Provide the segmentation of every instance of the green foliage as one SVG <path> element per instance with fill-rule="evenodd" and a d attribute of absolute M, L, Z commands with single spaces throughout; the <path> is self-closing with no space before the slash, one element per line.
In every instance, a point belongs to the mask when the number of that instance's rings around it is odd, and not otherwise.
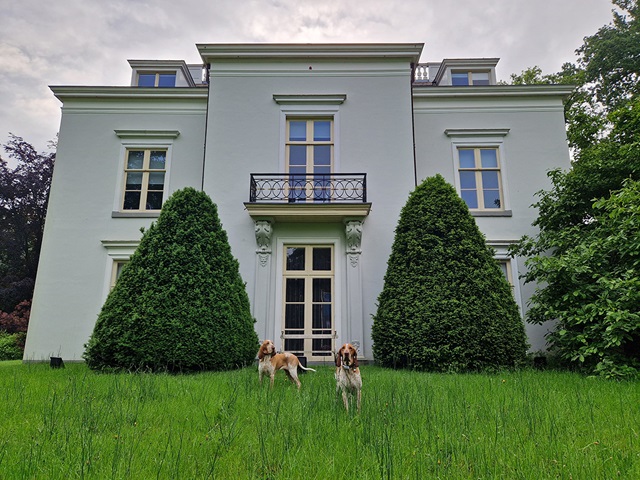
<path fill-rule="evenodd" d="M 534 206 L 539 209 L 539 218 L 534 222 L 540 233 L 533 238 L 524 237 L 514 249 L 512 253 L 530 257 L 525 280 L 539 285 L 530 302 L 528 320 L 534 323 L 556 320 L 558 327 L 548 338 L 552 347 L 564 359 L 588 372 L 614 377 L 636 376 L 638 367 L 638 299 L 632 291 L 637 287 L 637 258 L 624 247 L 634 248 L 638 241 L 636 226 L 637 214 L 632 203 L 638 201 L 636 182 L 640 180 L 640 38 L 639 8 L 637 0 L 614 0 L 614 4 L 627 13 L 614 12 L 614 22 L 601 28 L 595 35 L 586 38 L 583 46 L 577 51 L 579 68 L 563 70 L 566 77 L 572 76 L 578 88 L 566 105 L 569 140 L 574 149 L 574 161 L 570 172 L 556 170 L 549 173 L 553 188 L 539 193 L 539 200 Z"/>
<path fill-rule="evenodd" d="M 13 360 L 17 360 L 22 359 L 23 353 L 24 337 L 24 333 L 17 333 L 11 334 L 4 331 L 0 330 L 0 361 Z"/>
<path fill-rule="evenodd" d="M 240 276 L 237 261 L 233 258 L 226 234 L 218 218 L 216 206 L 205 193 L 187 188 L 176 192 L 166 202 L 157 221 L 145 232 L 138 248 L 124 268 L 116 285 L 105 302 L 83 356 L 92 369 L 149 369 L 153 371 L 187 371 L 232 369 L 251 363 L 259 346 L 245 286 Z"/>
<path fill-rule="evenodd" d="M 466 205 L 441 175 L 426 179 L 411 195 L 400 216 L 376 315 L 373 324 L 374 357 L 381 365 L 391 367 L 407 367 L 432 371 L 471 371 L 519 366 L 525 361 L 526 345 L 524 327 L 509 286 Z"/>
<path fill-rule="evenodd" d="M 640 370 L 640 182 L 627 181 L 622 190 L 595 202 L 593 216 L 588 224 L 577 225 L 563 230 L 560 235 L 561 247 L 553 256 L 534 256 L 527 264 L 537 279 L 555 287 L 539 289 L 534 296 L 529 315 L 532 320 L 540 323 L 548 319 L 558 319 L 557 328 L 548 338 L 565 360 L 576 363 L 588 371 L 613 377 L 637 375 Z"/>

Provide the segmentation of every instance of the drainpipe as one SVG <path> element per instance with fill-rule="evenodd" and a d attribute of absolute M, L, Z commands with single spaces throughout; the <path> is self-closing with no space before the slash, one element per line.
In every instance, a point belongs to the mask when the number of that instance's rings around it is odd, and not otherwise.
<path fill-rule="evenodd" d="M 412 131 L 413 153 L 414 180 L 414 186 L 417 187 L 418 185 L 417 170 L 416 145 L 415 127 L 414 104 L 413 87 L 415 75 L 416 64 L 412 62 L 411 65 L 410 90 L 411 106 L 411 115 Z"/>
<path fill-rule="evenodd" d="M 210 62 L 203 66 L 205 67 L 206 76 L 205 81 L 207 85 L 207 99 L 206 110 L 205 125 L 204 138 L 203 151 L 202 168 L 201 189 L 204 193 L 205 169 L 207 146 L 208 124 L 209 111 L 210 91 L 210 82 L 209 78 L 210 66 Z"/>

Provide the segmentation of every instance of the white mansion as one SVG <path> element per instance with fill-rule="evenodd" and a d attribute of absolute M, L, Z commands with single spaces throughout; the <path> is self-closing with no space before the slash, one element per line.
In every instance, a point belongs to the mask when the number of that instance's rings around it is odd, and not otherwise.
<path fill-rule="evenodd" d="M 182 61 L 131 60 L 131 86 L 53 86 L 53 93 L 63 103 L 58 150 L 24 360 L 48 360 L 50 355 L 79 361 L 102 305 L 119 272 L 141 239 L 141 227 L 149 227 L 172 192 L 188 186 L 204 190 L 215 202 L 247 288 L 259 339 L 272 338 L 278 348 L 305 354 L 309 361 L 332 361 L 335 348 L 346 341 L 358 343 L 361 358 L 372 359 L 371 327 L 400 211 L 414 187 L 425 178 L 440 173 L 459 191 L 501 264 L 523 314 L 533 287 L 518 280 L 525 259 L 507 257 L 507 247 L 525 234 L 533 233 L 535 191 L 549 187 L 547 170 L 569 166 L 569 153 L 565 136 L 563 100 L 572 90 L 565 86 L 507 86 L 496 84 L 496 58 L 448 59 L 435 63 L 419 64 L 423 44 L 197 44 L 203 64 L 189 65 Z M 544 349 L 545 326 L 526 326 L 532 350 Z"/>

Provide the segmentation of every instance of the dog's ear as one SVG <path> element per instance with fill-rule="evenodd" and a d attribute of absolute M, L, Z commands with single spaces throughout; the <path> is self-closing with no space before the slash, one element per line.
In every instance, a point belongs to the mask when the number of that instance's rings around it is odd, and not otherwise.
<path fill-rule="evenodd" d="M 352 364 L 354 368 L 358 368 L 357 350 L 354 347 L 352 353 Z"/>
<path fill-rule="evenodd" d="M 337 367 L 340 367 L 341 365 L 342 356 L 341 355 L 342 347 L 340 350 L 339 349 L 335 355 L 335 363 Z"/>
<path fill-rule="evenodd" d="M 261 360 L 264 358 L 264 344 L 262 344 L 259 349 L 258 354 L 258 359 Z"/>

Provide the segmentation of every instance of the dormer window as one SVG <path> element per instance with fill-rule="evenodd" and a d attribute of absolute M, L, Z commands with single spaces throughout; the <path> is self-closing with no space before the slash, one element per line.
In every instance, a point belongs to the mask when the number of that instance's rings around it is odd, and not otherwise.
<path fill-rule="evenodd" d="M 155 73 L 139 73 L 137 87 L 169 87 L 171 88 L 176 86 L 176 72 L 157 72 Z"/>
<path fill-rule="evenodd" d="M 490 76 L 488 71 L 483 72 L 471 71 L 452 71 L 451 76 L 452 86 L 468 86 L 472 85 L 475 86 L 490 85 Z"/>

